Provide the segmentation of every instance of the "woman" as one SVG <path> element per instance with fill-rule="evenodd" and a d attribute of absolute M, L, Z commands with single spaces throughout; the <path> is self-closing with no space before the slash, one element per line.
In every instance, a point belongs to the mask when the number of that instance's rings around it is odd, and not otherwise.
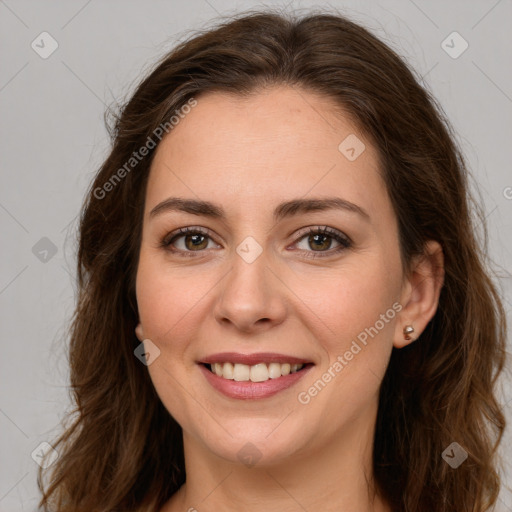
<path fill-rule="evenodd" d="M 69 349 L 76 417 L 55 445 L 61 456 L 51 467 L 51 476 L 40 503 L 57 511 L 216 511 L 223 510 L 486 511 L 496 501 L 500 485 L 495 454 L 506 423 L 494 393 L 494 383 L 505 362 L 505 318 L 500 299 L 483 263 L 485 256 L 476 239 L 464 162 L 440 109 L 397 55 L 363 28 L 336 14 L 317 14 L 295 19 L 275 13 L 249 13 L 193 37 L 169 53 L 140 85 L 115 122 L 112 151 L 91 186 L 82 211 L 78 259 L 79 296 Z"/>

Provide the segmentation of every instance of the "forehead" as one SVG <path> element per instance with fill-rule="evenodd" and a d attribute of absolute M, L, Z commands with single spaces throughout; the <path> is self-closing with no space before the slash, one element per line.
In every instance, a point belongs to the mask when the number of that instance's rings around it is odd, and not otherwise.
<path fill-rule="evenodd" d="M 212 200 L 233 205 L 242 200 L 248 205 L 311 195 L 338 195 L 353 202 L 365 203 L 368 210 L 389 206 L 378 202 L 386 200 L 385 186 L 379 174 L 377 151 L 352 121 L 332 99 L 302 89 L 282 86 L 263 90 L 247 97 L 217 92 L 210 92 L 197 97 L 197 103 L 159 144 L 151 169 L 148 186 L 146 207 L 150 208 L 170 195 Z M 357 153 L 364 149 L 356 159 L 349 159 L 344 151 L 353 147 Z"/>

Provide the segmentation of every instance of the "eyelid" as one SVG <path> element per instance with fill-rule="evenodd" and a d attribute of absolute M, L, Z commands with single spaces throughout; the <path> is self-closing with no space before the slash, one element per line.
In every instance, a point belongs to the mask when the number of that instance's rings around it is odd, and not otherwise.
<path fill-rule="evenodd" d="M 172 232 L 168 233 L 164 236 L 162 240 L 162 244 L 168 244 L 175 237 L 189 233 L 199 232 L 206 235 L 211 236 L 212 232 L 207 228 L 202 227 L 198 226 L 185 226 L 172 231 Z"/>
<path fill-rule="evenodd" d="M 316 224 L 314 225 L 306 226 L 295 233 L 295 243 L 305 236 L 311 233 L 315 234 L 318 233 L 325 234 L 334 237 L 338 237 L 344 240 L 349 243 L 352 243 L 352 240 L 346 234 L 339 230 L 325 225 L 320 225 Z"/>

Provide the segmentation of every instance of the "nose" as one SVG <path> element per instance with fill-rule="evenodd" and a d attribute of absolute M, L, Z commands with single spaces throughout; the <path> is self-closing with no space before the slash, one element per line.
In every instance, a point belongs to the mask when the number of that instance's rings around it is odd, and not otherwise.
<path fill-rule="evenodd" d="M 254 261 L 250 262 L 243 259 L 236 251 L 233 255 L 233 264 L 231 270 L 220 283 L 220 292 L 214 308 L 214 314 L 217 321 L 226 327 L 246 333 L 265 331 L 283 322 L 286 315 L 287 306 L 286 293 L 287 288 L 279 278 L 276 269 L 271 268 L 272 265 L 264 250 Z"/>

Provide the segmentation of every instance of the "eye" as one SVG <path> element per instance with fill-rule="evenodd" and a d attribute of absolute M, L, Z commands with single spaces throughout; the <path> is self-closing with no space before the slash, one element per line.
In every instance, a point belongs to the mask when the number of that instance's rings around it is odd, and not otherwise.
<path fill-rule="evenodd" d="M 208 242 L 213 241 L 211 238 L 208 231 L 201 228 L 193 227 L 184 227 L 186 228 L 181 228 L 176 232 L 174 232 L 164 238 L 161 243 L 161 246 L 170 250 L 173 252 L 178 252 L 192 256 L 194 255 L 189 253 L 199 252 L 208 248 Z M 175 242 L 180 241 L 180 244 Z"/>
<path fill-rule="evenodd" d="M 305 244 L 314 249 L 300 248 L 305 257 L 311 258 L 332 256 L 352 246 L 352 242 L 348 237 L 340 232 L 329 227 L 328 226 L 309 228 L 301 234 L 295 245 L 300 244 L 305 239 Z M 214 243 L 209 231 L 198 227 L 184 227 L 164 237 L 160 243 L 161 247 L 184 256 L 193 256 L 197 253 L 212 247 L 208 247 L 210 241 Z M 333 239 L 339 245 L 332 250 Z"/>
<path fill-rule="evenodd" d="M 340 232 L 331 228 L 326 226 L 322 227 L 309 228 L 300 238 L 296 245 L 304 242 L 300 242 L 305 239 L 305 245 L 313 248 L 313 251 L 307 249 L 301 248 L 305 253 L 304 255 L 309 258 L 322 257 L 331 256 L 351 247 L 352 243 L 348 237 Z M 333 239 L 339 246 L 331 250 Z"/>

